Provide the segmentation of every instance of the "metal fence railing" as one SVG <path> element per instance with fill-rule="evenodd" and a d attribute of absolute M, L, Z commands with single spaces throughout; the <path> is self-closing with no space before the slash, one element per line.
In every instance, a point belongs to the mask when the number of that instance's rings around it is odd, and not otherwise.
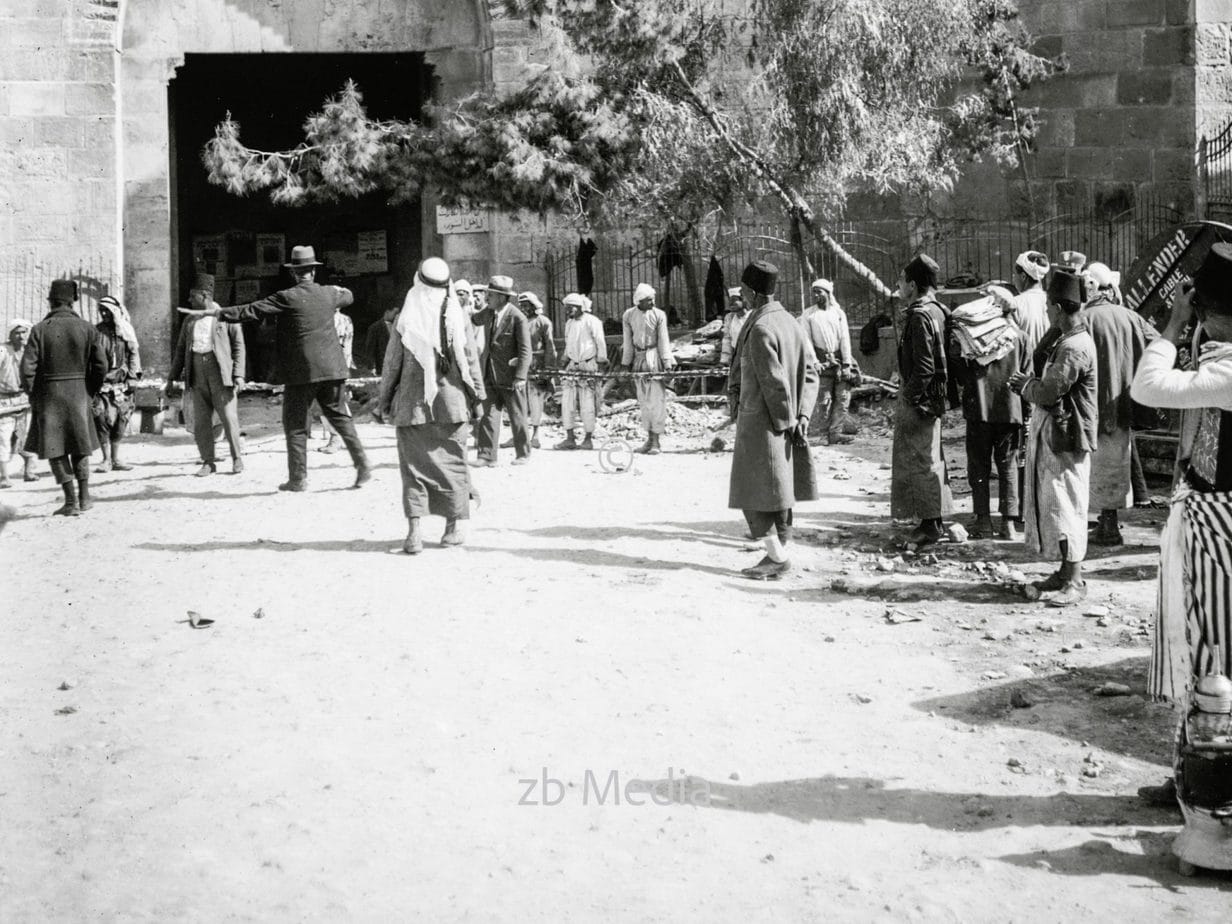
<path fill-rule="evenodd" d="M 70 278 L 78 282 L 79 296 L 77 311 L 92 322 L 98 322 L 97 306 L 99 299 L 115 290 L 118 274 L 113 258 L 98 256 L 67 266 L 29 254 L 0 254 L 0 328 L 6 331 L 9 320 L 21 317 L 35 323 L 46 314 L 48 293 L 52 279 Z"/>
<path fill-rule="evenodd" d="M 1181 211 L 1149 194 L 1141 194 L 1132 208 L 1111 216 L 1088 213 L 1061 214 L 1038 222 L 1000 217 L 948 217 L 836 222 L 826 229 L 843 248 L 893 288 L 901 267 L 917 252 L 926 252 L 939 263 L 944 278 L 953 282 L 1012 280 L 1015 256 L 1027 249 L 1041 250 L 1054 258 L 1065 250 L 1076 250 L 1117 270 L 1127 270 L 1147 241 L 1186 218 Z M 631 303 L 634 286 L 643 281 L 658 288 L 658 306 L 694 326 L 712 316 L 717 305 L 706 295 L 738 284 L 741 270 L 754 259 L 768 259 L 780 269 L 779 301 L 796 313 L 808 304 L 807 277 L 786 226 L 746 225 L 710 235 L 691 234 L 665 255 L 664 238 L 645 237 L 632 243 L 598 243 L 592 260 L 594 284 L 591 294 L 597 317 L 616 320 Z M 807 252 L 814 272 L 835 282 L 835 294 L 853 324 L 861 324 L 886 310 L 886 305 L 831 252 L 809 245 Z M 545 258 L 548 303 L 559 325 L 560 298 L 577 287 L 577 254 L 570 250 L 549 251 Z"/>
<path fill-rule="evenodd" d="M 1197 147 L 1197 169 L 1205 206 L 1205 217 L 1212 220 L 1227 221 L 1232 217 L 1232 121 L 1228 121 L 1218 132 L 1210 136 L 1204 135 L 1200 138 Z"/>

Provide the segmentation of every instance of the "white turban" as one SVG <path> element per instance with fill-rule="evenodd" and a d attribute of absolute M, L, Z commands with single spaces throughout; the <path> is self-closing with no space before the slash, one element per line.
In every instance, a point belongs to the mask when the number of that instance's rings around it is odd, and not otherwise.
<path fill-rule="evenodd" d="M 460 279 L 455 281 L 453 285 L 455 292 L 459 292 L 464 291 L 469 292 L 473 292 L 472 286 L 466 279 Z"/>
<path fill-rule="evenodd" d="M 832 296 L 834 292 L 834 285 L 832 281 L 822 278 L 818 278 L 812 282 L 811 287 L 813 289 L 819 288 L 825 291 L 827 294 Z"/>
<path fill-rule="evenodd" d="M 14 330 L 20 327 L 30 331 L 32 327 L 31 323 L 27 320 L 23 318 L 16 318 L 9 321 L 7 327 L 7 335 L 11 336 Z"/>
<path fill-rule="evenodd" d="M 1027 251 L 1018 255 L 1014 264 L 1030 278 L 1036 281 L 1042 280 L 1049 270 L 1049 262 L 1046 255 L 1037 251 Z"/>
<path fill-rule="evenodd" d="M 518 302 L 526 302 L 530 304 L 537 310 L 543 310 L 543 304 L 537 295 L 530 291 L 526 291 L 519 294 L 517 298 Z"/>
<path fill-rule="evenodd" d="M 638 304 L 644 299 L 649 298 L 653 299 L 656 294 L 655 289 L 651 286 L 645 283 L 639 283 L 636 287 L 634 292 L 633 299 L 634 305 Z"/>
<path fill-rule="evenodd" d="M 563 304 L 567 307 L 575 307 L 579 309 L 584 313 L 591 311 L 591 300 L 586 296 L 575 292 L 571 292 L 564 297 Z"/>
<path fill-rule="evenodd" d="M 742 287 L 737 286 L 736 287 L 732 287 L 727 290 L 727 296 L 730 298 L 743 297 Z"/>
<path fill-rule="evenodd" d="M 1105 264 L 1098 262 L 1093 262 L 1087 266 L 1085 272 L 1093 286 L 1097 289 L 1119 286 L 1120 274 L 1113 271 Z"/>

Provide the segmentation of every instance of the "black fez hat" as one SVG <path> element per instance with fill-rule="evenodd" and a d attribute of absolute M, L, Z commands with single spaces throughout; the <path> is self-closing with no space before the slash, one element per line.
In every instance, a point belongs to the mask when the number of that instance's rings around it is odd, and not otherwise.
<path fill-rule="evenodd" d="M 764 296 L 769 296 L 774 293 L 777 281 L 778 269 L 775 265 L 763 260 L 759 260 L 747 265 L 741 277 L 741 282 L 750 288 L 754 293 Z"/>
<path fill-rule="evenodd" d="M 1216 304 L 1220 314 L 1232 313 L 1232 244 L 1220 242 L 1213 245 L 1194 278 L 1194 286 L 1197 291 Z"/>
<path fill-rule="evenodd" d="M 1086 300 L 1086 290 L 1084 278 L 1076 272 L 1058 267 L 1052 273 L 1047 290 L 1049 300 L 1060 303 L 1064 302 L 1082 305 Z"/>
<path fill-rule="evenodd" d="M 212 299 L 215 291 L 215 277 L 207 273 L 200 272 L 195 275 L 192 287 L 192 291 L 200 292 Z"/>
<path fill-rule="evenodd" d="M 935 288 L 938 283 L 940 269 L 937 263 L 927 254 L 921 253 L 915 256 L 906 266 L 903 271 L 907 280 L 914 283 L 920 289 Z"/>
<path fill-rule="evenodd" d="M 51 283 L 48 299 L 52 301 L 74 303 L 78 298 L 78 287 L 75 281 L 67 279 L 55 279 Z"/>

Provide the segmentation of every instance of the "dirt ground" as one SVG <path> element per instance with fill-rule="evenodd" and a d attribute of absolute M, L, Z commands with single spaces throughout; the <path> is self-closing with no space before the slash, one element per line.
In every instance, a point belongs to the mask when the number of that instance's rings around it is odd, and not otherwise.
<path fill-rule="evenodd" d="M 366 422 L 360 429 L 379 468 L 373 484 L 355 492 L 346 456 L 311 453 L 310 493 L 278 494 L 286 461 L 272 403 L 246 401 L 247 473 L 194 479 L 196 448 L 182 428 L 131 440 L 132 472 L 96 476 L 97 507 L 79 520 L 48 517 L 59 496 L 48 478 L 4 492 L 0 647 L 0 921 L 320 920 L 931 921 L 1213 920 L 1227 916 L 1228 876 L 1181 879 L 1169 851 L 1179 817 L 1138 803 L 1135 789 L 1167 775 L 1172 713 L 1143 699 L 1161 511 L 1134 511 L 1124 548 L 1094 555 L 1086 607 L 1051 611 L 1015 598 L 1001 581 L 1014 570 L 1040 575 L 1047 567 L 1006 542 L 944 545 L 920 557 L 903 556 L 888 518 L 888 435 L 874 425 L 851 447 L 815 449 L 824 497 L 798 508 L 792 574 L 780 583 L 749 583 L 736 573 L 759 558 L 726 500 L 730 454 L 697 451 L 709 435 L 668 436 L 665 455 L 638 459 L 632 472 L 605 474 L 593 453 L 538 452 L 528 467 L 478 471 L 484 501 L 465 550 L 437 548 L 442 521 L 428 524 L 428 549 L 417 558 L 388 554 L 404 533 L 392 430 Z M 963 472 L 958 430 L 946 434 L 955 477 Z M 1091 690 L 1109 681 L 1129 685 L 1131 695 L 1097 697 Z M 216 621 L 194 630 L 188 610 Z"/>

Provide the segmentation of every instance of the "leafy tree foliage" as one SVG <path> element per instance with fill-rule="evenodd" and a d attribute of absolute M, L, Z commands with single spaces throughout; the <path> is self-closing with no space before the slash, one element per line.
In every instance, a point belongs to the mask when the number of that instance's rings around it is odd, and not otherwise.
<path fill-rule="evenodd" d="M 291 151 L 261 152 L 243 146 L 238 125 L 227 117 L 203 154 L 211 180 L 240 195 L 265 191 L 284 204 L 386 191 L 395 199 L 410 198 L 430 186 L 445 203 L 562 211 L 594 226 L 689 225 L 714 212 L 732 213 L 767 196 L 878 291 L 888 291 L 873 274 L 845 253 L 824 229 L 825 219 L 839 214 L 850 195 L 859 192 L 925 191 L 949 186 L 967 160 L 990 156 L 1009 163 L 1029 149 L 1038 127 L 1035 113 L 1018 105 L 1018 93 L 1062 64 L 1033 55 L 1013 2 L 1002 0 L 504 0 L 509 13 L 562 36 L 567 50 L 588 63 L 580 77 L 549 68 L 514 93 L 480 92 L 449 106 L 430 106 L 423 121 L 374 121 L 365 114 L 359 89 L 351 83 L 305 122 L 305 141 Z"/>

